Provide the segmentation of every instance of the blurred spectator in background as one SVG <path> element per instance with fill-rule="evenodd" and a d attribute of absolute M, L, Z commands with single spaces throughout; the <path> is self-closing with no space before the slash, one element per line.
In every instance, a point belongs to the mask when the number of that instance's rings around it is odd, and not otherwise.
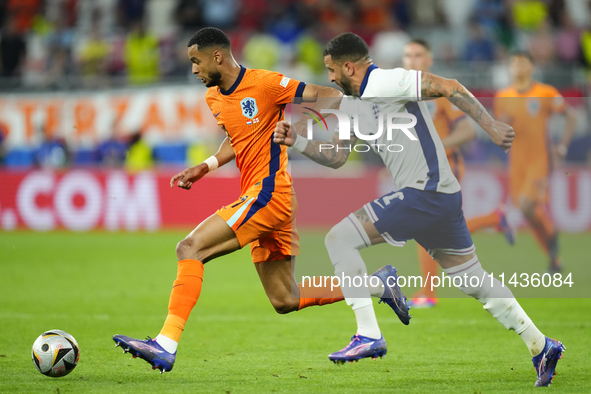
<path fill-rule="evenodd" d="M 565 9 L 577 27 L 581 28 L 585 26 L 591 18 L 591 0 L 565 0 Z"/>
<path fill-rule="evenodd" d="M 36 152 L 36 158 L 38 165 L 44 168 L 61 168 L 66 166 L 68 161 L 68 153 L 67 146 L 64 140 L 60 138 L 52 138 L 44 141 Z"/>
<path fill-rule="evenodd" d="M 581 33 L 580 39 L 581 49 L 583 60 L 587 68 L 587 72 L 588 79 L 591 84 L 591 21 L 587 21 L 585 28 Z M 587 3 L 589 11 L 591 12 L 591 1 Z"/>
<path fill-rule="evenodd" d="M 353 21 L 355 18 L 352 3 L 339 3 L 327 0 L 320 0 L 312 5 L 315 12 L 320 34 L 322 40 L 326 42 L 335 36 L 342 33 L 344 31 L 351 31 L 353 28 Z"/>
<path fill-rule="evenodd" d="M 72 28 L 67 25 L 66 15 L 60 13 L 54 21 L 52 31 L 47 35 L 46 42 L 49 52 L 49 56 L 47 60 L 47 71 L 48 69 L 46 84 L 48 86 L 56 88 L 67 86 L 70 81 L 65 77 L 73 75 L 72 62 L 72 46 L 74 38 L 74 32 Z"/>
<path fill-rule="evenodd" d="M 99 145 L 97 150 L 99 163 L 104 166 L 111 167 L 122 167 L 125 162 L 127 154 L 128 146 L 125 142 L 115 136 L 113 136 Z"/>
<path fill-rule="evenodd" d="M 187 150 L 187 166 L 193 167 L 201 163 L 208 158 L 213 150 L 206 144 L 200 143 L 196 143 L 190 145 Z"/>
<path fill-rule="evenodd" d="M 389 69 L 401 66 L 402 62 L 403 52 L 405 45 L 409 42 L 411 37 L 404 31 L 400 27 L 393 17 L 388 16 L 383 30 L 377 33 L 374 38 L 371 49 L 372 57 L 376 64 L 380 67 Z"/>
<path fill-rule="evenodd" d="M 77 19 L 76 34 L 88 37 L 90 35 L 95 24 L 100 24 L 100 31 L 104 34 L 108 32 L 110 36 L 116 32 L 117 18 L 118 0 L 98 0 L 93 1 L 83 0 L 78 2 L 76 10 L 77 14 Z"/>
<path fill-rule="evenodd" d="M 584 30 L 581 34 L 580 41 L 581 39 L 581 47 L 584 61 L 587 66 L 588 70 L 591 72 L 591 26 Z M 590 75 L 591 78 L 591 73 Z"/>
<path fill-rule="evenodd" d="M 17 31 L 15 18 L 11 15 L 8 15 L 3 28 L 0 40 L 0 78 L 1 76 L 0 87 L 6 88 L 19 86 L 22 73 L 26 58 L 26 42 L 22 34 Z"/>
<path fill-rule="evenodd" d="M 8 0 L 6 4 L 6 13 L 14 17 L 16 31 L 20 34 L 26 34 L 32 26 L 34 17 L 41 11 L 42 0 Z"/>
<path fill-rule="evenodd" d="M 562 16 L 566 11 L 566 5 L 564 0 L 546 0 L 548 7 L 548 14 L 549 20 L 553 27 L 559 27 L 563 24 Z M 586 0 L 581 0 L 584 1 Z"/>
<path fill-rule="evenodd" d="M 82 44 L 79 54 L 79 62 L 81 74 L 84 78 L 85 87 L 98 86 L 106 82 L 103 79 L 95 77 L 103 77 L 108 75 L 109 67 L 109 55 L 111 51 L 111 45 L 103 36 L 101 29 L 101 15 L 98 11 L 93 18 L 91 32 L 91 34 L 87 41 Z"/>
<path fill-rule="evenodd" d="M 159 42 L 157 37 L 147 32 L 143 22 L 139 20 L 134 23 L 133 31 L 128 34 L 125 44 L 124 55 L 127 68 L 128 78 L 131 83 L 137 85 L 153 83 L 158 81 L 160 74 L 159 63 L 160 59 Z"/>
<path fill-rule="evenodd" d="M 153 159 L 152 150 L 148 144 L 143 140 L 141 131 L 137 131 L 129 140 L 127 154 L 125 162 L 125 167 L 130 171 L 143 171 L 152 168 L 153 164 Z"/>
<path fill-rule="evenodd" d="M 71 29 L 75 28 L 77 23 L 78 16 L 77 9 L 79 0 L 53 0 L 57 7 L 53 8 L 62 16 L 65 26 Z M 47 10 L 47 15 L 56 18 L 53 14 Z M 46 0 L 46 3 L 50 0 Z"/>
<path fill-rule="evenodd" d="M 556 58 L 556 40 L 549 22 L 547 21 L 542 24 L 539 30 L 534 33 L 529 39 L 529 52 L 533 58 L 536 64 L 542 66 L 552 64 Z"/>
<path fill-rule="evenodd" d="M 465 55 L 465 60 L 469 62 L 492 62 L 495 58 L 495 45 L 493 41 L 489 36 L 484 28 L 478 22 L 472 22 L 470 26 L 470 38 L 466 44 Z"/>
<path fill-rule="evenodd" d="M 202 24 L 202 9 L 200 0 L 177 0 L 177 4 L 174 13 L 175 21 L 178 23 L 185 33 L 193 34 Z"/>
<path fill-rule="evenodd" d="M 390 2 L 389 0 L 357 0 L 356 3 L 357 8 L 356 11 L 356 20 L 363 32 L 373 35 L 383 29 L 388 28 L 391 23 L 391 17 L 389 8 Z"/>
<path fill-rule="evenodd" d="M 250 38 L 244 47 L 243 52 L 243 57 L 248 67 L 255 69 L 260 69 L 271 70 L 275 69 L 279 61 L 282 50 L 281 43 L 273 36 L 266 34 L 256 34 Z"/>
<path fill-rule="evenodd" d="M 237 21 L 237 17 L 241 3 L 237 0 L 200 0 L 199 3 L 201 7 L 204 26 L 213 26 L 221 29 L 234 27 Z M 268 3 L 268 6 L 272 6 L 276 2 Z"/>
<path fill-rule="evenodd" d="M 446 22 L 444 14 L 439 0 L 410 0 L 412 20 L 414 25 L 434 27 L 432 26 L 444 25 Z"/>
<path fill-rule="evenodd" d="M 454 30 L 459 29 L 463 30 L 467 27 L 472 16 L 474 8 L 478 0 L 445 0 L 440 3 L 442 11 L 444 14 L 447 27 Z"/>
<path fill-rule="evenodd" d="M 318 75 L 325 71 L 325 65 L 321 55 L 324 48 L 322 44 L 313 36 L 309 34 L 303 34 L 297 41 L 295 46 L 296 52 L 296 60 L 302 65 L 306 67 L 310 73 Z"/>
<path fill-rule="evenodd" d="M 562 15 L 562 22 L 563 28 L 558 33 L 556 37 L 556 47 L 558 56 L 561 61 L 569 63 L 578 62 L 581 58 L 580 35 L 581 33 L 579 28 L 577 28 L 569 14 L 565 11 Z"/>
<path fill-rule="evenodd" d="M 409 4 L 409 0 L 392 0 L 392 9 L 394 13 L 395 18 L 404 29 L 408 28 L 411 22 L 410 8 Z"/>
<path fill-rule="evenodd" d="M 135 25 L 139 22 L 143 22 L 146 6 L 146 0 L 118 0 L 118 13 L 119 25 L 125 28 L 128 28 Z"/>
<path fill-rule="evenodd" d="M 538 0 L 513 0 L 512 9 L 512 14 L 515 26 L 521 30 L 530 31 L 540 29 L 548 16 L 548 8 L 545 2 Z"/>
<path fill-rule="evenodd" d="M 293 15 L 287 3 L 275 2 L 270 3 L 270 13 L 269 18 L 266 22 L 266 29 L 268 33 L 273 35 L 276 39 L 285 44 L 290 44 L 294 42 L 302 31 L 298 24 L 294 14 Z"/>
<path fill-rule="evenodd" d="M 4 164 L 5 150 L 5 142 L 8 136 L 9 130 L 9 126 L 2 122 L 0 122 L 0 164 Z"/>
<path fill-rule="evenodd" d="M 243 0 L 240 6 L 237 23 L 237 28 L 241 31 L 245 31 L 262 30 L 264 23 L 268 17 L 268 4 L 266 0 Z M 308 18 L 311 15 L 305 15 L 309 20 L 303 22 L 309 24 L 314 22 Z M 302 10 L 307 9 L 306 7 L 301 7 Z"/>
<path fill-rule="evenodd" d="M 506 12 L 505 4 L 503 0 L 478 0 L 473 10 L 473 20 L 479 24 L 490 33 L 497 31 L 501 26 L 503 19 L 505 18 Z"/>

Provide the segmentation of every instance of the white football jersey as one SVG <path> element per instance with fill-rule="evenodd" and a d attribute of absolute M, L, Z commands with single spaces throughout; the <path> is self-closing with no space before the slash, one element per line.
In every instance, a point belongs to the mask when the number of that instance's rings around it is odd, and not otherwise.
<path fill-rule="evenodd" d="M 382 159 L 393 178 L 394 184 L 400 189 L 407 187 L 422 190 L 427 190 L 450 194 L 460 191 L 460 186 L 451 169 L 442 143 L 437 133 L 427 106 L 421 99 L 421 72 L 399 68 L 385 71 L 372 64 L 368 70 L 360 89 L 360 97 L 345 96 L 340 107 L 350 118 L 351 136 L 355 131 L 355 114 L 358 118 L 358 132 L 365 136 L 358 143 L 357 149 L 361 151 L 365 149 L 358 145 L 362 144 L 369 145 Z M 413 114 L 416 118 L 416 124 L 412 127 L 392 127 L 391 138 L 388 138 L 388 125 L 401 125 L 414 123 L 411 117 L 391 117 L 388 122 L 388 114 Z M 380 118 L 382 122 L 383 132 L 376 138 L 380 125 Z M 409 136 L 415 137 L 413 141 Z"/>

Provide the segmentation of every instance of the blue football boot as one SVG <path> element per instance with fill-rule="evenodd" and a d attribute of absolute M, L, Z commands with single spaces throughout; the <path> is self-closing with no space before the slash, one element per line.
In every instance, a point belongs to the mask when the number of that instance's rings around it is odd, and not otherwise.
<path fill-rule="evenodd" d="M 379 303 L 383 302 L 389 305 L 397 315 L 400 320 L 403 324 L 408 325 L 412 317 L 409 313 L 409 307 L 406 302 L 407 299 L 402 292 L 398 284 L 397 270 L 390 265 L 381 268 L 371 275 L 381 279 L 384 284 L 384 288 L 385 288 L 383 296 L 380 298 Z"/>
<path fill-rule="evenodd" d="M 545 346 L 541 353 L 532 359 L 538 378 L 535 384 L 535 387 L 543 387 L 548 386 L 552 381 L 557 363 L 562 358 L 562 352 L 566 350 L 562 343 L 556 340 L 546 337 Z"/>
<path fill-rule="evenodd" d="M 148 337 L 148 340 L 141 340 L 122 335 L 114 335 L 113 338 L 117 347 L 121 346 L 124 353 L 129 352 L 134 358 L 139 357 L 152 365 L 152 369 L 159 369 L 161 373 L 166 372 L 170 372 L 173 368 L 177 352 L 172 354 L 163 349 L 157 342 L 157 341 Z"/>
<path fill-rule="evenodd" d="M 387 350 L 386 343 L 382 335 L 380 339 L 373 339 L 356 334 L 345 348 L 337 352 L 335 352 L 329 355 L 329 359 L 336 364 L 342 364 L 346 362 L 353 362 L 365 358 L 372 357 L 372 359 L 380 358 L 387 354 Z"/>

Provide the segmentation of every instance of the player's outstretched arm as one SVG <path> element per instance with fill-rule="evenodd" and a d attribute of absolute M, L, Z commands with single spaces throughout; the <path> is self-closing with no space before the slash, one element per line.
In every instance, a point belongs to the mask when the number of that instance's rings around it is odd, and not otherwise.
<path fill-rule="evenodd" d="M 575 110 L 571 105 L 567 105 L 565 110 L 566 124 L 565 130 L 560 143 L 556 147 L 556 151 L 560 159 L 564 159 L 568 152 L 568 148 L 572 140 L 577 124 L 577 115 Z"/>
<path fill-rule="evenodd" d="M 286 121 L 281 121 L 277 123 L 274 135 L 274 142 L 278 144 L 289 146 L 314 161 L 322 165 L 336 169 L 344 165 L 348 158 L 351 152 L 351 148 L 357 141 L 357 137 L 352 136 L 350 140 L 340 140 L 337 132 L 330 142 L 326 141 L 310 140 L 297 133 L 292 125 Z"/>
<path fill-rule="evenodd" d="M 512 127 L 502 122 L 494 120 L 479 101 L 462 85 L 456 80 L 446 79 L 433 74 L 424 72 L 421 81 L 421 94 L 423 98 L 447 97 L 450 102 L 451 102 L 477 122 L 489 135 L 494 143 L 506 151 L 511 147 L 515 134 Z"/>
<path fill-rule="evenodd" d="M 330 114 L 324 113 L 323 110 L 330 109 L 339 109 L 343 96 L 342 92 L 333 88 L 319 85 L 307 84 L 306 85 L 302 94 L 302 98 L 306 101 L 313 102 L 312 109 L 317 112 L 326 117 L 330 116 Z M 293 126 L 300 136 L 306 136 L 307 130 L 307 118 L 303 118 L 293 125 Z"/>
<path fill-rule="evenodd" d="M 209 158 L 204 162 L 194 167 L 188 168 L 172 177 L 170 183 L 171 188 L 174 187 L 174 183 L 177 182 L 177 186 L 184 189 L 189 190 L 195 182 L 199 180 L 208 173 L 219 167 L 224 165 L 231 161 L 235 158 L 235 153 L 231 145 L 228 136 L 222 143 L 217 153 Z"/>

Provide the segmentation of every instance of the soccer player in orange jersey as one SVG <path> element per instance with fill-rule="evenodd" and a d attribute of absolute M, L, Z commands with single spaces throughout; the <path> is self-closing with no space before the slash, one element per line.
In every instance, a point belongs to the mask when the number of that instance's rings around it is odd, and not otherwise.
<path fill-rule="evenodd" d="M 465 169 L 464 160 L 459 147 L 476 136 L 476 132 L 469 121 L 467 115 L 444 98 L 435 99 L 426 102 L 433 119 L 434 125 L 446 151 L 447 158 L 456 178 L 461 182 Z M 430 44 L 422 39 L 413 39 L 405 46 L 403 60 L 404 68 L 408 70 L 418 70 L 424 72 L 429 72 L 433 64 L 432 50 Z M 467 220 L 467 225 L 470 233 L 478 229 L 470 226 L 478 223 L 484 227 L 491 227 L 504 232 L 510 241 L 512 240 L 512 231 L 507 224 L 504 209 L 500 208 L 485 217 Z M 417 244 L 419 261 L 422 277 L 427 278 L 438 274 L 438 264 L 423 247 Z M 428 308 L 437 304 L 436 291 L 426 287 L 413 297 L 409 304 L 414 308 Z"/>
<path fill-rule="evenodd" d="M 227 135 L 218 152 L 201 164 L 183 171 L 172 178 L 169 184 L 188 190 L 206 174 L 235 159 L 241 174 L 241 195 L 239 199 L 222 208 L 201 223 L 183 240 L 177 245 L 178 269 L 170 298 L 168 316 L 160 333 L 155 339 L 141 340 L 117 334 L 112 338 L 124 350 L 147 361 L 162 372 L 171 370 L 174 364 L 177 346 L 189 315 L 200 295 L 205 262 L 250 245 L 252 259 L 269 300 L 277 312 L 282 314 L 300 310 L 309 306 L 330 304 L 344 299 L 340 288 L 324 283 L 327 288 L 316 288 L 308 284 L 298 285 L 292 270 L 292 264 L 299 253 L 299 239 L 295 224 L 297 203 L 290 176 L 287 171 L 287 148 L 273 142 L 273 133 L 277 122 L 284 120 L 284 107 L 297 97 L 315 99 L 317 109 L 338 108 L 342 95 L 337 89 L 303 83 L 271 71 L 247 69 L 236 62 L 232 55 L 229 38 L 220 29 L 204 28 L 196 33 L 189 42 L 188 55 L 192 65 L 192 72 L 209 88 L 206 94 L 206 101 L 218 123 Z M 323 283 L 320 279 L 310 283 Z"/>
<path fill-rule="evenodd" d="M 513 126 L 516 136 L 509 158 L 509 191 L 512 203 L 518 206 L 532 228 L 536 238 L 550 259 L 549 272 L 558 272 L 562 268 L 558 252 L 557 231 L 545 208 L 548 198 L 548 186 L 550 172 L 556 159 L 564 158 L 576 127 L 576 115 L 573 108 L 568 105 L 558 90 L 551 86 L 533 80 L 534 64 L 533 59 L 528 53 L 520 52 L 510 56 L 510 72 L 513 84 L 509 87 L 498 92 L 494 102 L 494 112 L 497 117 Z M 565 114 L 567 120 L 565 131 L 559 144 L 555 146 L 548 132 L 547 121 L 553 113 Z"/>

